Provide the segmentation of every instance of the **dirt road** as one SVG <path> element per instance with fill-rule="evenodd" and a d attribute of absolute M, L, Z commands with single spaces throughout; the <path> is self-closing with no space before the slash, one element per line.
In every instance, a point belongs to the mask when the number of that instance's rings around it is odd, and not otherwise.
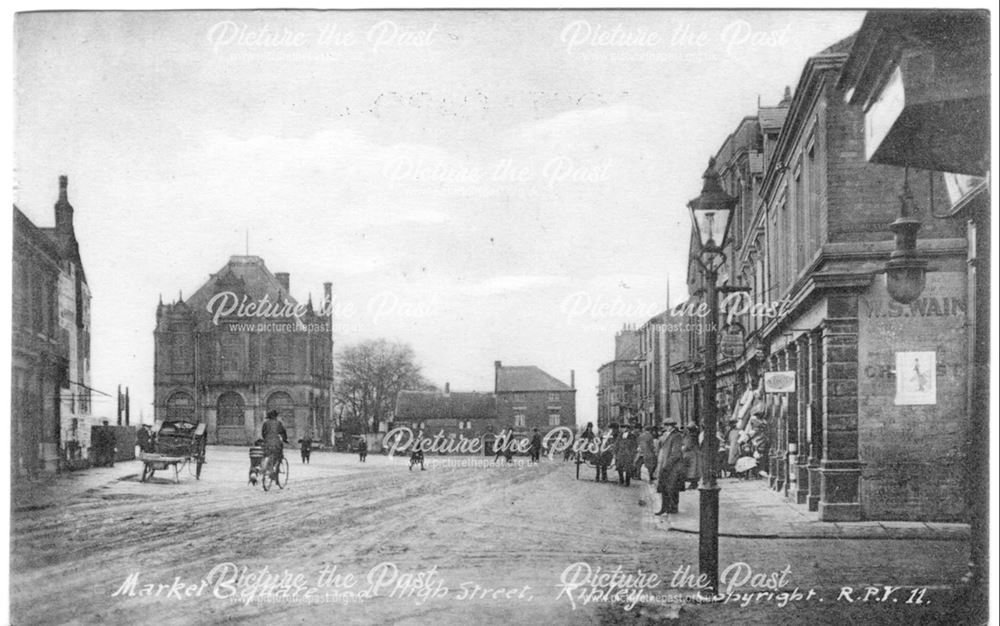
<path fill-rule="evenodd" d="M 292 457 L 289 487 L 268 492 L 246 485 L 246 449 L 210 448 L 202 481 L 184 474 L 179 484 L 158 475 L 153 483 L 139 483 L 137 462 L 90 476 L 74 491 L 67 489 L 39 505 L 14 502 L 11 593 L 13 623 L 190 624 L 239 620 L 251 623 L 356 623 L 539 624 L 631 622 L 676 616 L 679 605 L 643 601 L 630 608 L 628 598 L 599 598 L 603 575 L 632 574 L 631 587 L 662 593 L 679 566 L 697 570 L 697 537 L 668 531 L 652 513 L 641 486 L 627 488 L 575 479 L 572 464 L 545 460 L 540 465 L 494 465 L 487 459 L 429 457 L 427 471 L 409 470 L 405 460 L 372 455 L 364 465 L 349 455 L 316 454 L 308 467 Z M 809 542 L 755 542 L 725 539 L 721 545 L 724 561 L 747 561 L 760 571 L 777 572 L 792 563 L 791 584 L 802 587 L 828 584 L 830 576 L 872 584 L 871 572 L 885 572 L 889 562 L 906 566 L 894 584 L 934 584 L 953 579 L 964 564 L 954 544 L 927 542 L 901 553 L 900 542 L 843 542 L 827 547 Z M 689 611 L 705 617 L 708 606 Z M 659 584 L 650 584 L 650 573 L 660 576 Z M 587 584 L 567 589 L 566 582 Z"/>

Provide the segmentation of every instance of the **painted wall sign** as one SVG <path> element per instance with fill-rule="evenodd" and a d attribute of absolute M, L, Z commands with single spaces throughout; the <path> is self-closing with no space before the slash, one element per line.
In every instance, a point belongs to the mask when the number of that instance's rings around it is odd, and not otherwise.
<path fill-rule="evenodd" d="M 795 392 L 795 371 L 779 371 L 777 372 L 768 372 L 764 373 L 765 393 L 790 393 Z"/>
<path fill-rule="evenodd" d="M 936 404 L 936 353 L 932 351 L 925 352 L 896 352 L 896 390 L 895 405 L 931 405 Z"/>

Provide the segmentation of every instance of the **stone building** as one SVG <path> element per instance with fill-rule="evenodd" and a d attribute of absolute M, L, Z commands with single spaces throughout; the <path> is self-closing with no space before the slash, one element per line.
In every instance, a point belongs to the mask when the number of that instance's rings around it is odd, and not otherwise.
<path fill-rule="evenodd" d="M 510 430 L 519 435 L 527 435 L 535 428 L 544 433 L 558 426 L 576 428 L 576 400 L 575 375 L 571 370 L 569 386 L 535 366 L 503 366 L 500 361 L 495 361 L 495 390 L 497 410 L 497 429 Z"/>
<path fill-rule="evenodd" d="M 394 427 L 406 426 L 415 432 L 423 432 L 425 437 L 432 438 L 440 434 L 447 439 L 455 440 L 461 437 L 467 440 L 476 439 L 487 456 L 492 452 L 492 443 L 499 432 L 496 397 L 493 393 L 467 392 L 452 392 L 447 382 L 443 391 L 418 391 L 404 390 L 398 394 L 395 415 Z"/>
<path fill-rule="evenodd" d="M 330 441 L 330 400 L 333 365 L 330 317 L 331 284 L 324 283 L 324 304 L 317 311 L 311 297 L 302 305 L 291 296 L 289 273 L 271 273 L 261 258 L 254 256 L 234 256 L 186 301 L 182 296 L 168 305 L 161 301 L 156 310 L 154 386 L 155 419 L 183 419 L 206 424 L 210 443 L 248 445 L 257 438 L 267 410 L 277 410 L 292 442 L 311 431 L 315 440 Z"/>
<path fill-rule="evenodd" d="M 90 365 L 90 294 L 75 234 L 73 219 L 74 210 L 68 200 L 68 178 L 62 175 L 59 180 L 59 196 L 55 206 L 55 227 L 37 228 L 15 205 L 13 226 L 12 393 L 11 471 L 14 476 L 59 469 L 60 462 L 69 463 L 88 459 L 91 428 L 101 420 L 92 415 Z"/>
<path fill-rule="evenodd" d="M 640 395 L 640 333 L 627 324 L 623 329 L 615 334 L 615 358 L 598 368 L 598 428 L 606 428 L 613 423 L 631 423 L 639 419 Z"/>
<path fill-rule="evenodd" d="M 638 410 L 640 423 L 644 426 L 658 425 L 668 418 L 684 424 L 680 378 L 670 365 L 684 361 L 687 348 L 687 322 L 680 311 L 672 309 L 652 317 L 638 329 L 639 345 L 638 354 L 639 368 Z"/>
<path fill-rule="evenodd" d="M 890 225 L 903 210 L 947 204 L 941 175 L 922 176 L 919 184 L 898 168 L 871 163 L 865 158 L 863 110 L 847 101 L 839 77 L 854 38 L 848 38 L 808 60 L 786 111 L 758 111 L 759 134 L 743 131 L 754 124 L 745 119 L 719 152 L 721 186 L 737 200 L 726 266 L 720 273 L 720 284 L 747 287 L 755 304 L 763 305 L 756 315 L 736 315 L 747 334 L 743 353 L 720 355 L 720 394 L 715 400 L 725 411 L 759 372 L 788 371 L 796 373 L 795 391 L 766 396 L 766 414 L 772 441 L 768 471 L 772 486 L 828 521 L 869 519 L 958 520 L 964 515 L 960 484 L 966 428 L 966 244 L 961 226 L 943 221 L 923 225 L 919 250 L 931 263 L 923 295 L 905 306 L 889 298 L 884 267 L 895 247 Z M 761 172 L 754 170 L 753 152 L 764 154 Z M 749 156 L 743 169 L 738 158 L 741 149 Z M 697 360 L 700 346 L 692 344 L 692 360 Z M 689 287 L 698 292 L 696 270 Z"/>

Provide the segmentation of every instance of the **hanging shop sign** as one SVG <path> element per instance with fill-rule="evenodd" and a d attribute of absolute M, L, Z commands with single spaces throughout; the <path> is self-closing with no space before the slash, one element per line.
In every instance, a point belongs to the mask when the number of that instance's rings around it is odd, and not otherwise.
<path fill-rule="evenodd" d="M 720 333 L 720 337 L 719 350 L 723 358 L 737 358 L 742 355 L 745 347 L 745 331 L 742 325 L 738 323 L 733 323 L 725 326 Z"/>
<path fill-rule="evenodd" d="M 795 371 L 778 371 L 776 372 L 768 372 L 764 373 L 764 377 L 765 393 L 793 393 L 796 389 Z"/>

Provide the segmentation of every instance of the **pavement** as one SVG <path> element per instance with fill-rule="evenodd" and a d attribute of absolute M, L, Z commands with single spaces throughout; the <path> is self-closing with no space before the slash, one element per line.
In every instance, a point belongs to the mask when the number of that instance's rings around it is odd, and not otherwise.
<path fill-rule="evenodd" d="M 734 479 L 719 479 L 719 533 L 720 537 L 778 539 L 813 539 L 817 538 L 939 540 L 967 541 L 970 537 L 969 524 L 899 521 L 820 522 L 818 512 L 810 512 L 806 506 L 789 501 L 781 494 L 770 489 L 767 480 L 744 480 Z M 699 491 L 689 489 L 680 494 L 679 513 L 656 517 L 658 523 L 673 531 L 694 534 L 699 533 Z M 659 497 L 651 483 L 643 482 L 653 512 L 659 509 Z"/>

